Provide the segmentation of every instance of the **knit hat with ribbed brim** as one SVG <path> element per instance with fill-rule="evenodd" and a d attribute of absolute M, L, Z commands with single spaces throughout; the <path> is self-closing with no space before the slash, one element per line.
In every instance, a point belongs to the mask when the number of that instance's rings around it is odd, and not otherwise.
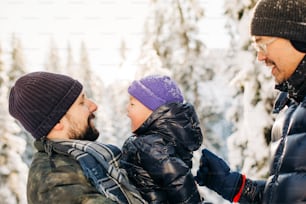
<path fill-rule="evenodd" d="M 128 89 L 129 94 L 134 97 L 138 100 L 149 109 L 154 111 L 161 106 L 173 102 L 183 102 L 184 99 L 180 90 L 177 84 L 168 76 L 150 75 L 140 80 L 136 80 L 132 82 Z"/>
<path fill-rule="evenodd" d="M 38 139 L 44 136 L 46 136 L 65 114 L 80 94 L 83 88 L 80 82 L 64 75 L 46 72 L 32 72 L 19 78 L 11 89 L 9 97 L 9 113 L 23 125 L 25 129 L 31 133 L 34 138 Z"/>
<path fill-rule="evenodd" d="M 306 42 L 306 0 L 259 0 L 256 5 L 253 16 L 251 22 L 251 35 L 262 36 L 273 36 L 301 42 Z"/>

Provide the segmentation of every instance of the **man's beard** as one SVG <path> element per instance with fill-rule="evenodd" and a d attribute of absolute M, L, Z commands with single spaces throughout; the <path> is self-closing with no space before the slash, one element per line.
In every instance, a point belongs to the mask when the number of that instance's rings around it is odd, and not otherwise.
<path fill-rule="evenodd" d="M 77 139 L 81 140 L 96 141 L 99 136 L 99 131 L 95 128 L 93 123 L 90 121 L 92 120 L 96 117 L 94 116 L 96 115 L 92 114 L 88 117 L 88 124 L 86 130 L 81 132 L 73 130 L 72 129 L 70 139 Z M 79 127 L 75 125 L 74 125 L 74 127 Z"/>
<path fill-rule="evenodd" d="M 89 125 L 86 130 L 84 134 L 80 136 L 82 137 L 79 139 L 83 140 L 96 141 L 99 136 L 99 131 L 94 127 L 92 127 Z"/>

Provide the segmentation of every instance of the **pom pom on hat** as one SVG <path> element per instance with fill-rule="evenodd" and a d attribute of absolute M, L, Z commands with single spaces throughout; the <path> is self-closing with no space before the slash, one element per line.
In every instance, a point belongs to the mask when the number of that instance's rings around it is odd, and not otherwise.
<path fill-rule="evenodd" d="M 83 88 L 82 84 L 68 76 L 46 72 L 32 72 L 19 78 L 11 89 L 9 97 L 9 113 L 21 123 L 27 131 L 31 133 L 34 138 L 38 139 L 44 136 L 46 136 L 65 114 L 80 94 Z"/>
<path fill-rule="evenodd" d="M 181 91 L 178 86 L 171 78 L 167 76 L 152 75 L 141 79 L 133 81 L 131 85 L 129 86 L 128 91 L 129 94 L 134 97 L 138 100 L 144 105 L 151 110 L 154 111 L 161 106 L 173 102 L 183 102 L 184 100 Z"/>

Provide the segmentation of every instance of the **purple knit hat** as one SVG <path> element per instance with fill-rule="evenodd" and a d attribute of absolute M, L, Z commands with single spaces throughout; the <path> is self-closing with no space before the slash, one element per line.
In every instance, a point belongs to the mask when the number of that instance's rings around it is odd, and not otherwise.
<path fill-rule="evenodd" d="M 171 78 L 167 76 L 152 75 L 141 79 L 133 81 L 131 85 L 129 86 L 128 91 L 129 94 L 134 97 L 138 100 L 149 109 L 154 111 L 161 106 L 173 102 L 183 102 L 184 99 L 180 90 L 178 86 Z"/>
<path fill-rule="evenodd" d="M 68 76 L 46 72 L 32 72 L 19 78 L 11 89 L 9 99 L 9 113 L 21 123 L 25 129 L 31 133 L 34 138 L 38 139 L 47 135 L 59 120 L 63 117 L 82 91 L 83 86 L 77 81 Z"/>

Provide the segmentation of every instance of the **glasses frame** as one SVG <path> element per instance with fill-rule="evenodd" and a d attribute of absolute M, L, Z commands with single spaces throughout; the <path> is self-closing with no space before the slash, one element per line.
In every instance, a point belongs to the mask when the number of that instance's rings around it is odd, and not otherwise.
<path fill-rule="evenodd" d="M 260 52 L 266 55 L 267 54 L 268 54 L 267 46 L 271 44 L 279 38 L 276 37 L 272 37 L 272 38 L 267 41 L 268 42 L 262 43 L 253 42 L 252 45 L 254 48 L 258 53 Z"/>

